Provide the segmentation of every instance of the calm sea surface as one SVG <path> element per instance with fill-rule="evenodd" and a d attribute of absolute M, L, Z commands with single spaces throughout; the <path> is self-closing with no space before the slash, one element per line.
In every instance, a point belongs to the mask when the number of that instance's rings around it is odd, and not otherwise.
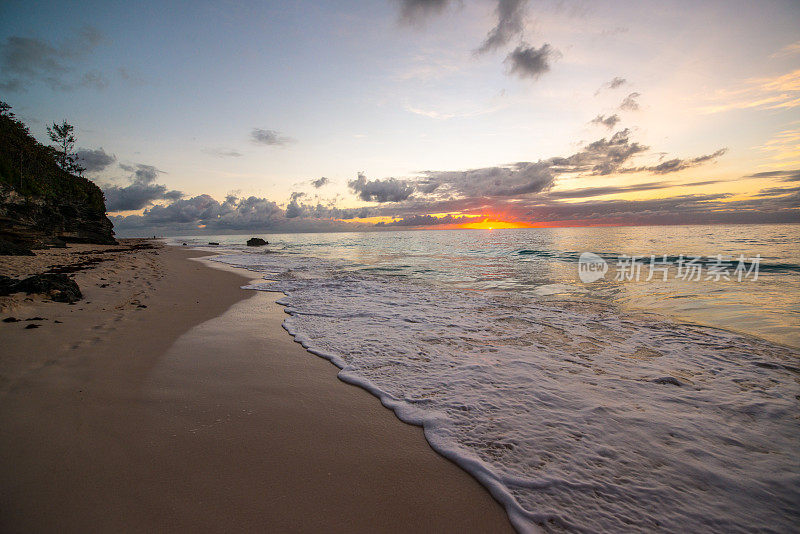
<path fill-rule="evenodd" d="M 800 225 L 634 227 L 263 235 L 271 244 L 263 249 L 243 246 L 246 236 L 175 237 L 172 241 L 200 247 L 213 240 L 230 253 L 216 259 L 250 269 L 275 282 L 258 283 L 250 288 L 282 292 L 288 316 L 283 326 L 305 347 L 341 367 L 340 378 L 368 389 L 406 421 L 423 426 L 430 445 L 474 475 L 502 502 L 520 532 L 541 528 L 547 531 L 791 531 L 800 519 L 800 422 L 800 246 Z M 585 284 L 579 276 L 580 257 L 588 251 L 606 270 L 604 278 Z"/>

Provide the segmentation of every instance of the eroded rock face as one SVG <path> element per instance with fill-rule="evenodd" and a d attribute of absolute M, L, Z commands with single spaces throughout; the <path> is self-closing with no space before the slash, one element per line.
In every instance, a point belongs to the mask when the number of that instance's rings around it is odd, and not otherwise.
<path fill-rule="evenodd" d="M 57 200 L 47 200 L 40 197 L 24 196 L 6 186 L 0 186 L 0 239 L 34 248 L 70 242 L 105 244 L 116 244 L 113 234 L 113 225 L 103 211 L 85 203 L 76 202 L 65 196 Z"/>
<path fill-rule="evenodd" d="M 248 247 L 249 246 L 263 246 L 268 245 L 268 242 L 263 239 L 255 237 L 248 239 L 246 243 Z"/>

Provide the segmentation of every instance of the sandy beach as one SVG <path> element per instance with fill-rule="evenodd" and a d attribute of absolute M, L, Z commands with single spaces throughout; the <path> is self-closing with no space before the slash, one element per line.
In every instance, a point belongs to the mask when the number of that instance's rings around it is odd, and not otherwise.
<path fill-rule="evenodd" d="M 402 423 L 371 394 L 337 380 L 334 365 L 303 350 L 280 326 L 285 315 L 274 294 L 241 290 L 253 273 L 207 265 L 202 252 L 170 247 L 130 249 L 143 241 L 124 240 L 121 246 L 76 245 L 37 253 L 36 257 L 2 257 L 0 274 L 19 277 L 59 266 L 80 264 L 73 274 L 85 297 L 73 306 L 23 294 L 0 298 L 0 318 L 14 317 L 20 321 L 0 323 L 0 531 L 11 532 L 273 531 L 279 532 L 499 532 L 512 530 L 503 508 L 472 477 L 430 449 L 420 428 Z"/>

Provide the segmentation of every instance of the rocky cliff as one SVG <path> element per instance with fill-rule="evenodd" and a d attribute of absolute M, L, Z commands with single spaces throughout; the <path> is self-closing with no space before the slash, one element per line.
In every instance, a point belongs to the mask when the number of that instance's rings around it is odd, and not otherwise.
<path fill-rule="evenodd" d="M 2 114 L 0 118 L 0 239 L 32 246 L 42 246 L 62 241 L 110 244 L 115 242 L 112 223 L 105 215 L 105 203 L 102 191 L 91 181 L 64 171 L 57 165 L 51 149 L 38 143 L 29 133 L 25 125 L 10 114 Z"/>

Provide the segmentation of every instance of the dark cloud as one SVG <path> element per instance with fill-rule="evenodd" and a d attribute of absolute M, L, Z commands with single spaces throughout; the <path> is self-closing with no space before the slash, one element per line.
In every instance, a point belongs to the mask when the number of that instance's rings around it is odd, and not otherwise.
<path fill-rule="evenodd" d="M 374 212 L 373 208 L 366 207 L 360 208 L 338 208 L 332 203 L 327 205 L 317 202 L 316 204 L 300 202 L 299 199 L 303 194 L 292 199 L 286 209 L 285 216 L 288 219 L 307 219 L 330 220 L 350 220 L 358 218 L 364 218 L 372 216 Z"/>
<path fill-rule="evenodd" d="M 421 194 L 438 198 L 478 198 L 485 199 L 525 195 L 547 191 L 554 185 L 558 176 L 567 174 L 578 175 L 606 175 L 621 171 L 624 165 L 635 156 L 645 152 L 649 148 L 630 139 L 630 130 L 625 129 L 616 133 L 609 139 L 603 138 L 587 145 L 572 155 L 565 157 L 555 157 L 535 162 L 521 162 L 509 165 L 475 169 L 464 171 L 427 171 L 422 173 L 415 186 Z"/>
<path fill-rule="evenodd" d="M 280 133 L 274 130 L 257 128 L 253 128 L 251 132 L 251 139 L 254 143 L 263 145 L 276 146 L 285 145 L 294 142 L 292 138 L 281 135 Z"/>
<path fill-rule="evenodd" d="M 611 80 L 603 84 L 595 93 L 595 96 L 605 90 L 613 90 L 618 88 L 626 84 L 627 84 L 627 79 L 620 77 L 616 77 Z"/>
<path fill-rule="evenodd" d="M 590 121 L 590 124 L 602 125 L 609 129 L 613 129 L 620 121 L 620 117 L 616 114 L 613 114 L 608 116 L 598 115 Z"/>
<path fill-rule="evenodd" d="M 711 154 L 699 156 L 699 157 L 683 159 L 679 158 L 675 158 L 668 160 L 656 165 L 631 168 L 625 169 L 621 169 L 620 172 L 651 172 L 657 174 L 664 174 L 681 171 L 688 168 L 695 167 L 716 159 L 727 153 L 727 148 L 722 148 Z"/>
<path fill-rule="evenodd" d="M 422 21 L 428 16 L 441 13 L 450 0 L 399 0 L 400 8 L 400 17 L 402 22 L 409 23 L 417 23 Z"/>
<path fill-rule="evenodd" d="M 608 88 L 613 90 L 627 83 L 626 79 L 620 77 L 616 77 L 611 80 L 611 81 L 607 83 Z"/>
<path fill-rule="evenodd" d="M 96 70 L 92 70 L 84 74 L 81 79 L 80 85 L 86 87 L 92 87 L 96 89 L 104 89 L 108 87 L 109 81 L 107 77 L 102 73 Z"/>
<path fill-rule="evenodd" d="M 559 173 L 588 173 L 594 175 L 607 175 L 618 171 L 620 167 L 634 156 L 646 151 L 650 148 L 630 140 L 630 130 L 626 128 L 616 133 L 609 139 L 604 138 L 589 144 L 575 154 L 565 158 L 551 158 L 550 162 L 554 170 Z"/>
<path fill-rule="evenodd" d="M 410 197 L 414 191 L 414 187 L 407 181 L 394 178 L 390 178 L 382 180 L 367 180 L 363 173 L 358 173 L 358 177 L 348 182 L 348 187 L 356 193 L 361 200 L 368 201 L 374 201 L 379 203 L 404 201 Z"/>
<path fill-rule="evenodd" d="M 132 182 L 146 185 L 155 181 L 159 174 L 164 172 L 151 165 L 139 164 L 134 165 L 120 164 L 120 168 L 126 171 L 134 173 L 131 177 Z"/>
<path fill-rule="evenodd" d="M 454 212 L 475 216 L 484 215 L 488 211 L 502 213 L 505 220 L 518 220 L 570 225 L 591 225 L 600 224 L 623 225 L 691 224 L 736 223 L 781 223 L 800 222 L 800 192 L 787 189 L 778 195 L 741 201 L 730 201 L 731 194 L 684 195 L 646 200 L 624 200 L 620 199 L 576 201 L 565 194 L 562 198 L 554 198 L 552 193 L 525 198 L 494 199 L 478 198 L 466 198 L 429 202 L 419 201 L 401 206 L 386 207 L 377 211 L 377 215 L 397 216 L 404 214 Z"/>
<path fill-rule="evenodd" d="M 622 101 L 619 107 L 620 110 L 629 111 L 637 111 L 640 107 L 637 100 L 641 95 L 637 92 L 632 92 L 627 96 Z"/>
<path fill-rule="evenodd" d="M 375 226 L 390 226 L 413 227 L 432 226 L 454 224 L 460 224 L 472 222 L 480 222 L 484 217 L 478 216 L 454 216 L 450 214 L 442 217 L 436 217 L 429 215 L 421 215 L 415 214 L 413 215 L 408 215 L 390 222 L 379 222 Z"/>
<path fill-rule="evenodd" d="M 565 199 L 588 198 L 614 194 L 662 189 L 674 185 L 668 182 L 651 182 L 647 183 L 624 186 L 612 186 L 583 188 L 560 191 L 548 192 L 547 197 L 551 199 Z"/>
<path fill-rule="evenodd" d="M 550 62 L 558 56 L 558 52 L 553 49 L 549 44 L 544 44 L 541 48 L 529 47 L 526 43 L 522 43 L 510 53 L 506 57 L 505 61 L 509 66 L 509 72 L 517 75 L 522 78 L 537 78 L 550 70 Z"/>
<path fill-rule="evenodd" d="M 253 196 L 241 198 L 230 194 L 222 203 L 206 194 L 188 198 L 182 198 L 166 205 L 154 205 L 144 210 L 143 215 L 117 216 L 110 217 L 117 231 L 129 235 L 145 235 L 168 232 L 187 233 L 224 233 L 238 231 L 333 231 L 367 229 L 373 226 L 363 223 L 341 221 L 372 216 L 371 208 L 341 209 L 320 204 L 308 205 L 297 202 L 303 195 L 294 193 L 293 200 L 296 204 L 292 211 L 284 210 L 276 203 L 268 199 Z"/>
<path fill-rule="evenodd" d="M 322 176 L 318 179 L 314 180 L 311 181 L 311 183 L 314 187 L 318 189 L 331 182 L 330 181 L 327 177 Z"/>
<path fill-rule="evenodd" d="M 652 182 L 620 186 L 591 187 L 549 192 L 546 196 L 549 199 L 567 199 L 588 198 L 616 194 L 632 192 L 656 190 L 664 189 L 677 186 L 684 187 L 691 187 L 709 185 L 724 182 L 723 180 L 710 180 L 708 181 L 686 183 L 678 183 L 667 181 Z"/>
<path fill-rule="evenodd" d="M 638 172 L 660 175 L 711 162 L 724 153 L 724 149 L 695 158 L 674 158 L 650 166 L 636 166 L 631 163 L 650 149 L 632 139 L 630 130 L 624 129 L 585 145 L 568 156 L 460 171 L 425 171 L 410 179 L 393 178 L 370 180 L 362 173 L 347 184 L 360 200 L 378 203 L 371 207 L 339 209 L 334 200 L 325 204 L 318 201 L 309 202 L 307 193 L 293 192 L 285 209 L 272 201 L 255 197 L 241 198 L 230 196 L 222 203 L 206 195 L 178 200 L 166 205 L 150 204 L 141 216 L 112 218 L 122 232 L 139 231 L 143 233 L 190 232 L 267 231 L 322 231 L 361 230 L 395 227 L 418 227 L 468 222 L 473 218 L 483 218 L 488 213 L 502 213 L 505 220 L 560 222 L 567 224 L 662 224 L 730 222 L 789 222 L 798 219 L 798 193 L 795 188 L 774 188 L 764 191 L 761 197 L 744 201 L 730 201 L 730 194 L 692 195 L 646 200 L 599 200 L 595 198 L 615 194 L 715 184 L 718 180 L 683 183 L 657 181 L 628 185 L 588 187 L 553 192 L 553 187 L 561 177 L 589 179 L 594 176 Z M 132 174 L 129 198 L 136 191 L 134 187 L 154 186 L 159 172 L 152 166 L 128 167 Z M 757 176 L 791 180 L 799 171 L 771 171 Z M 377 226 L 354 220 L 376 216 L 391 217 L 393 221 Z M 165 198 L 169 193 L 165 188 L 148 195 Z M 448 218 L 434 218 L 431 213 L 456 213 Z"/>
<path fill-rule="evenodd" d="M 800 181 L 800 168 L 795 170 L 781 170 L 761 172 L 745 176 L 745 178 L 777 178 L 783 181 Z"/>
<path fill-rule="evenodd" d="M 31 83 L 41 82 L 57 90 L 69 90 L 81 85 L 103 88 L 109 84 L 101 72 L 91 71 L 75 78 L 72 74 L 81 59 L 88 55 L 103 39 L 102 34 L 94 28 L 85 27 L 69 39 L 59 44 L 55 44 L 33 37 L 9 36 L 4 43 L 0 44 L 0 76 L 0 87 L 6 90 L 25 90 Z"/>
<path fill-rule="evenodd" d="M 109 185 L 102 188 L 106 198 L 106 207 L 109 212 L 138 210 L 147 207 L 159 200 L 166 200 L 177 201 L 184 196 L 182 192 L 175 190 L 168 190 L 166 186 L 154 183 L 161 171 L 153 166 L 141 164 L 133 165 L 120 164 L 120 168 L 132 173 L 129 179 L 129 184 L 125 186 Z"/>
<path fill-rule="evenodd" d="M 238 151 L 233 149 L 217 148 L 203 148 L 202 152 L 208 155 L 220 158 L 227 158 L 232 157 L 237 158 L 243 155 Z"/>
<path fill-rule="evenodd" d="M 800 186 L 793 187 L 776 187 L 763 189 L 758 192 L 755 196 L 759 197 L 792 196 L 797 199 L 800 192 Z M 800 207 L 800 202 L 795 206 Z"/>
<path fill-rule="evenodd" d="M 549 162 L 541 161 L 537 162 L 521 162 L 512 165 L 474 169 L 466 171 L 430 171 L 425 173 L 420 183 L 420 190 L 441 197 L 508 197 L 540 192 L 550 188 L 554 184 L 555 175 Z"/>
<path fill-rule="evenodd" d="M 485 40 L 477 50 L 476 53 L 483 53 L 492 51 L 503 46 L 522 33 L 527 0 L 498 0 L 495 11 L 497 18 L 497 25 L 489 31 Z"/>
<path fill-rule="evenodd" d="M 291 192 L 290 202 L 287 207 L 285 211 L 285 218 L 295 218 L 300 216 L 303 214 L 303 210 L 298 201 L 298 200 L 303 197 L 307 195 L 302 192 Z"/>
<path fill-rule="evenodd" d="M 88 149 L 84 148 L 77 150 L 76 154 L 78 161 L 84 168 L 87 173 L 101 172 L 111 165 L 116 162 L 116 155 L 106 153 L 102 147 L 97 149 Z"/>

